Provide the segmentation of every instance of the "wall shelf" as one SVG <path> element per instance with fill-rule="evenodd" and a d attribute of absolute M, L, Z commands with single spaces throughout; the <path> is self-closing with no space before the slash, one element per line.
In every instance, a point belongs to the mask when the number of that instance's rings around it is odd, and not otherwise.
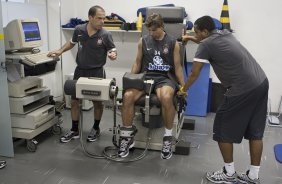
<path fill-rule="evenodd" d="M 137 30 L 129 30 L 129 31 L 117 29 L 108 29 L 104 27 L 105 30 L 112 32 L 123 32 L 128 33 L 126 32 L 131 33 L 141 33 L 141 31 Z M 72 31 L 76 28 L 62 28 L 62 30 L 71 31 Z"/>
<path fill-rule="evenodd" d="M 104 29 L 112 33 L 117 33 L 119 35 L 122 42 L 122 44 L 125 40 L 125 34 L 129 33 L 136 34 L 139 36 L 141 36 L 141 31 L 139 30 L 131 30 L 125 31 L 127 30 L 113 29 L 108 29 L 104 27 Z M 63 31 L 74 31 L 75 28 L 62 28 Z"/>

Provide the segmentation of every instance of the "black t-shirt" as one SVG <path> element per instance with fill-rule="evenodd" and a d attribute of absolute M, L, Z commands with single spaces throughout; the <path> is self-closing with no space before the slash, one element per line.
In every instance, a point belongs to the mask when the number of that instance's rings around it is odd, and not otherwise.
<path fill-rule="evenodd" d="M 115 47 L 112 37 L 111 33 L 103 29 L 99 30 L 93 35 L 90 38 L 86 29 L 87 25 L 88 24 L 84 24 L 76 26 L 72 39 L 71 43 L 78 43 L 78 50 L 76 58 L 76 62 L 79 68 L 83 69 L 87 69 L 103 67 L 105 65 L 107 57 L 107 52 Z"/>
<path fill-rule="evenodd" d="M 174 51 L 176 40 L 169 36 L 169 35 L 165 34 L 164 38 L 161 40 L 156 40 L 151 37 L 151 36 L 147 35 L 142 38 L 142 50 L 143 54 L 142 61 L 142 72 L 146 71 L 149 74 L 153 72 L 154 73 L 162 73 L 166 74 L 174 69 Z"/>

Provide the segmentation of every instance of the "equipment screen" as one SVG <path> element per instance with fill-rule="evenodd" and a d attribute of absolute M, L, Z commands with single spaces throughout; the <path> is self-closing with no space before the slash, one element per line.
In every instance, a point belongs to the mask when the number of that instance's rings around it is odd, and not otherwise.
<path fill-rule="evenodd" d="M 25 41 L 32 41 L 41 40 L 41 37 L 39 27 L 37 22 L 22 22 L 22 26 L 24 33 L 25 37 Z"/>

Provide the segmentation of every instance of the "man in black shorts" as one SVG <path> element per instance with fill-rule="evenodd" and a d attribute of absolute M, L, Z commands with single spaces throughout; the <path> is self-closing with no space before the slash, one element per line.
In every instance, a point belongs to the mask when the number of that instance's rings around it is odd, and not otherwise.
<path fill-rule="evenodd" d="M 260 163 L 263 146 L 262 138 L 264 133 L 267 109 L 268 91 L 268 80 L 263 70 L 252 56 L 228 30 L 216 30 L 212 17 L 204 16 L 195 21 L 194 26 L 196 37 L 186 35 L 182 36 L 184 41 L 191 40 L 199 44 L 189 76 L 183 89 L 185 92 L 192 85 L 199 75 L 202 67 L 204 63 L 209 62 L 212 66 L 217 76 L 223 85 L 227 90 L 224 97 L 224 101 L 218 109 L 216 115 L 214 122 L 213 139 L 217 141 L 224 161 L 224 167 L 220 171 L 207 173 L 206 178 L 215 183 L 234 183 L 237 179 L 242 183 L 260 183 L 258 175 L 260 167 Z M 233 143 L 241 143 L 243 137 L 249 140 L 251 163 L 249 170 L 245 173 L 238 175 L 236 173 L 233 160 Z"/>
<path fill-rule="evenodd" d="M 64 52 L 69 50 L 73 48 L 75 44 L 78 44 L 78 50 L 77 54 L 76 59 L 77 66 L 74 73 L 74 81 L 81 77 L 92 77 L 105 78 L 105 72 L 103 66 L 105 65 L 107 57 L 112 60 L 114 60 L 117 58 L 117 54 L 116 50 L 111 34 L 107 31 L 102 28 L 104 23 L 105 17 L 105 11 L 102 7 L 98 6 L 94 6 L 89 9 L 88 15 L 89 21 L 88 23 L 76 26 L 73 35 L 72 40 L 68 41 L 62 48 L 48 53 L 48 56 L 60 56 Z M 79 138 L 79 131 L 78 127 L 79 117 L 79 103 L 77 98 L 72 97 L 71 107 L 72 125 L 71 130 L 61 137 L 60 141 L 64 143 L 68 142 L 73 139 Z M 86 140 L 90 142 L 96 141 L 100 134 L 100 130 L 99 126 L 103 111 L 103 106 L 102 102 L 93 102 L 94 106 L 94 115 L 95 119 L 94 124 Z"/>
<path fill-rule="evenodd" d="M 133 65 L 131 72 L 134 73 L 146 72 L 146 79 L 154 79 L 154 91 L 156 92 L 157 96 L 161 103 L 162 114 L 165 126 L 165 132 L 163 140 L 163 146 L 161 156 L 164 159 L 169 159 L 172 155 L 172 130 L 175 113 L 175 108 L 173 104 L 173 97 L 177 88 L 176 84 L 172 82 L 168 75 L 174 68 L 177 79 L 180 84 L 184 86 L 184 79 L 182 71 L 182 67 L 180 61 L 179 46 L 175 39 L 165 33 L 164 28 L 164 23 L 160 14 L 151 14 L 146 20 L 145 24 L 149 32 L 150 33 L 139 40 L 136 61 Z M 121 127 L 120 140 L 120 147 L 118 153 L 119 157 L 126 157 L 129 153 L 129 149 L 134 146 L 134 137 L 132 135 L 136 128 L 132 125 L 134 116 L 134 105 L 144 92 L 136 89 L 127 89 L 123 95 L 122 116 L 123 126 Z"/>

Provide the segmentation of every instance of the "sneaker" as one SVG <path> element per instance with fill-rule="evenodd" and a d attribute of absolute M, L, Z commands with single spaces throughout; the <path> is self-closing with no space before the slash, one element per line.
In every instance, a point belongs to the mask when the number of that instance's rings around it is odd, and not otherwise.
<path fill-rule="evenodd" d="M 224 168 L 220 170 L 215 172 L 207 172 L 206 174 L 206 178 L 210 181 L 214 183 L 220 183 L 231 184 L 236 182 L 237 180 L 237 176 L 236 171 L 232 176 L 228 176 L 225 167 L 222 167 Z"/>
<path fill-rule="evenodd" d="M 99 127 L 96 131 L 94 128 L 92 128 L 87 138 L 88 143 L 89 142 L 93 142 L 97 140 L 97 139 L 100 135 L 100 131 Z"/>
<path fill-rule="evenodd" d="M 260 180 L 258 179 L 253 179 L 255 180 L 250 179 L 248 175 L 249 175 L 249 170 L 245 173 L 239 174 L 238 176 L 238 180 L 240 183 L 251 184 L 260 184 Z"/>
<path fill-rule="evenodd" d="M 161 153 L 161 158 L 164 159 L 170 159 L 172 155 L 172 136 L 166 136 L 164 137 L 163 138 L 163 145 Z"/>
<path fill-rule="evenodd" d="M 119 146 L 120 145 L 118 153 L 119 156 L 123 158 L 128 156 L 130 148 L 132 148 L 134 146 L 135 142 L 133 137 L 129 138 L 131 137 L 120 137 L 120 142 Z"/>
<path fill-rule="evenodd" d="M 0 169 L 4 168 L 6 165 L 6 161 L 4 161 L 0 160 Z"/>
<path fill-rule="evenodd" d="M 62 143 L 66 143 L 73 139 L 78 139 L 79 137 L 79 133 L 75 131 L 70 131 L 68 132 L 63 136 L 60 138 L 60 140 Z"/>

